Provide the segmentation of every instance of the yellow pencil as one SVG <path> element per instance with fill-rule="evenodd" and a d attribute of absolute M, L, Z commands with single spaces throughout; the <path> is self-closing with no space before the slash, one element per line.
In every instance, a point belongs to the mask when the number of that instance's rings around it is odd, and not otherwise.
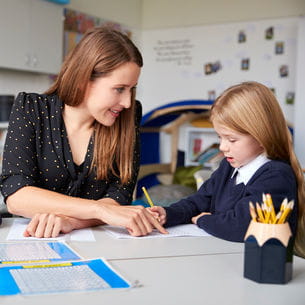
<path fill-rule="evenodd" d="M 284 211 L 279 211 L 276 216 L 276 219 L 274 223 L 276 224 L 280 222 L 279 221 L 283 212 Z"/>
<path fill-rule="evenodd" d="M 274 207 L 271 195 L 270 194 L 266 194 L 266 201 L 267 205 L 271 208 L 270 214 L 272 222 L 273 223 L 275 223 L 276 219 L 276 216 Z"/>
<path fill-rule="evenodd" d="M 285 209 L 288 203 L 288 199 L 286 198 L 285 198 L 282 203 L 280 208 L 280 212 L 281 210 L 283 212 Z"/>
<path fill-rule="evenodd" d="M 290 201 L 287 205 L 285 209 L 282 213 L 280 219 L 279 217 L 278 223 L 281 224 L 285 222 L 286 222 L 287 219 L 289 215 L 293 209 L 294 203 L 294 201 Z"/>
<path fill-rule="evenodd" d="M 257 222 L 257 215 L 253 204 L 250 200 L 249 205 L 250 213 L 251 217 L 254 222 Z"/>
<path fill-rule="evenodd" d="M 143 185 L 142 189 L 147 200 L 150 206 L 153 207 L 154 205 L 145 187 Z"/>
<path fill-rule="evenodd" d="M 256 202 L 256 209 L 258 216 L 260 222 L 265 223 L 265 221 L 263 213 L 261 208 L 258 202 Z"/>

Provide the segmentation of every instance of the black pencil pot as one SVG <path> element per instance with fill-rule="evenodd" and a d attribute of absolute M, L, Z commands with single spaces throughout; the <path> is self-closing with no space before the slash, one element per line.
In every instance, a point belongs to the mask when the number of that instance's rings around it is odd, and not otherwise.
<path fill-rule="evenodd" d="M 280 224 L 267 224 L 254 222 L 252 221 L 249 226 L 248 230 L 245 237 L 244 268 L 244 277 L 259 283 L 284 284 L 290 281 L 292 277 L 293 249 L 293 240 L 290 228 L 288 223 Z"/>

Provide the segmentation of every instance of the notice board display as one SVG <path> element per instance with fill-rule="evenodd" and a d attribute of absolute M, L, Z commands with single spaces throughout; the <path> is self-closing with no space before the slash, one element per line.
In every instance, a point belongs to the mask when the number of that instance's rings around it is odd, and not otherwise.
<path fill-rule="evenodd" d="M 143 42 L 141 50 L 144 58 L 144 65 L 141 80 L 141 89 L 138 95 L 144 106 L 144 113 L 162 105 L 176 101 L 197 99 L 214 100 L 223 90 L 232 85 L 247 80 L 262 82 L 274 91 L 282 107 L 288 122 L 293 123 L 295 86 L 298 17 L 233 23 L 177 28 L 143 30 Z"/>

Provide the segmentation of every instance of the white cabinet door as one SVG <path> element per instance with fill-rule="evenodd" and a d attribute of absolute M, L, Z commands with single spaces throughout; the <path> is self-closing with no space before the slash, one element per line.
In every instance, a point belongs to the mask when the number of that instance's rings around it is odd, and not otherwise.
<path fill-rule="evenodd" d="M 1 9 L 0 10 L 0 67 L 13 69 L 55 74 L 58 73 L 62 61 L 63 31 L 63 10 L 61 6 L 46 1 L 38 0 L 0 0 Z"/>
<path fill-rule="evenodd" d="M 1 9 L 0 10 L 0 66 L 4 68 L 21 69 L 25 69 L 29 61 L 28 52 L 29 54 L 28 46 L 30 10 L 29 0 L 19 1 L 21 0 L 0 0 Z"/>
<path fill-rule="evenodd" d="M 63 11 L 62 6 L 45 1 L 37 0 L 31 0 L 30 17 L 30 40 L 29 38 L 31 54 L 30 63 L 32 71 L 43 72 L 55 74 L 58 73 L 62 62 L 63 44 Z"/>

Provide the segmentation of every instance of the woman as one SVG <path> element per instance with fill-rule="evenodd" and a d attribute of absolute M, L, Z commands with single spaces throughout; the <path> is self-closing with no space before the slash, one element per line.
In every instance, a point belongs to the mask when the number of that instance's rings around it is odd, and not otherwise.
<path fill-rule="evenodd" d="M 106 27 L 99 27 L 88 31 L 79 43 L 67 57 L 55 82 L 45 94 L 19 93 L 12 110 L 4 151 L 1 190 L 10 213 L 31 219 L 24 236 L 54 237 L 61 233 L 67 233 L 73 230 L 98 225 L 104 223 L 125 226 L 133 236 L 147 235 L 154 227 L 163 233 L 167 232 L 148 211 L 138 206 L 121 206 L 131 202 L 133 190 L 135 185 L 139 166 L 139 124 L 141 117 L 141 105 L 135 101 L 135 90 L 142 65 L 141 53 L 126 35 Z"/>

